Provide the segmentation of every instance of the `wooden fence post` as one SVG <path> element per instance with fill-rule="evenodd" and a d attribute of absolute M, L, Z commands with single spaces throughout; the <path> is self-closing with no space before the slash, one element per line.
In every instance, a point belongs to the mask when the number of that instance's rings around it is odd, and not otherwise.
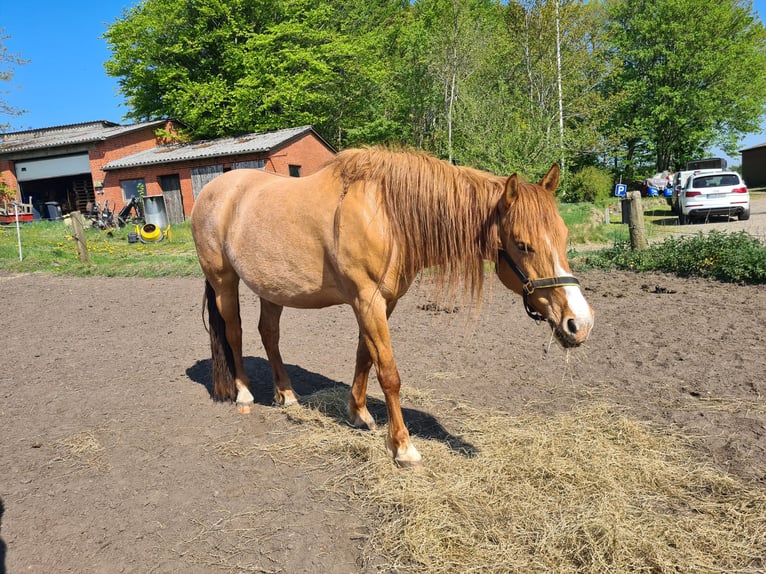
<path fill-rule="evenodd" d="M 87 245 L 84 233 L 84 220 L 82 215 L 79 211 L 75 211 L 70 214 L 73 228 L 74 235 L 77 246 L 79 261 L 84 263 L 88 261 L 88 252 Z"/>
<path fill-rule="evenodd" d="M 632 191 L 627 193 L 625 201 L 629 202 L 628 206 L 630 215 L 629 228 L 631 247 L 634 250 L 645 250 L 648 246 L 646 237 L 640 191 Z"/>

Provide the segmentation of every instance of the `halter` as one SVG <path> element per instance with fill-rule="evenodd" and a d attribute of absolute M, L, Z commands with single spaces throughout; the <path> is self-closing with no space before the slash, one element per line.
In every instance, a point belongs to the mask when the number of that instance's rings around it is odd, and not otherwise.
<path fill-rule="evenodd" d="M 536 321 L 541 321 L 545 318 L 528 303 L 528 295 L 529 295 L 539 288 L 549 288 L 571 286 L 580 286 L 579 280 L 572 276 L 563 276 L 553 277 L 531 280 L 513 260 L 505 250 L 499 248 L 498 253 L 498 257 L 502 257 L 514 272 L 522 284 L 522 294 L 524 306 L 527 313 L 530 317 Z M 499 272 L 499 267 L 496 267 L 496 272 Z"/>

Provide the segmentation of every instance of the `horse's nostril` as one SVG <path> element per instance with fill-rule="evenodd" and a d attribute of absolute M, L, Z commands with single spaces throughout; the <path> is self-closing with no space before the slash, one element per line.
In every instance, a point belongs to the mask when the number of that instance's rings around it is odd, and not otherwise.
<path fill-rule="evenodd" d="M 567 322 L 567 326 L 571 334 L 576 334 L 578 330 L 577 324 L 575 320 L 570 318 Z"/>

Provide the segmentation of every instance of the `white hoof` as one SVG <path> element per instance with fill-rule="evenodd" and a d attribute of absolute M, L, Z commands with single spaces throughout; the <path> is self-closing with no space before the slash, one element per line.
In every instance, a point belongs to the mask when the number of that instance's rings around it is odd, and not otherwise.
<path fill-rule="evenodd" d="M 294 391 L 290 390 L 291 391 L 275 391 L 274 401 L 277 406 L 286 407 L 294 406 L 299 404 L 299 397 Z"/>
<path fill-rule="evenodd" d="M 248 402 L 237 402 L 236 404 L 237 412 L 240 414 L 250 414 L 254 409 L 254 401 Z"/>
<path fill-rule="evenodd" d="M 387 450 L 393 457 L 395 464 L 401 468 L 419 468 L 423 466 L 422 458 L 420 454 L 409 440 L 406 445 L 403 445 L 394 451 L 391 447 L 388 436 L 386 439 L 386 446 Z"/>

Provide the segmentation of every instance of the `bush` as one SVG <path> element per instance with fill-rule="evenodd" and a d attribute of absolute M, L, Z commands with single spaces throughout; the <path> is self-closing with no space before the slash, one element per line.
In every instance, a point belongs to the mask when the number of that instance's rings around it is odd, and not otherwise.
<path fill-rule="evenodd" d="M 766 246 L 758 239 L 744 232 L 728 234 L 712 230 L 708 235 L 700 233 L 694 236 L 671 237 L 642 251 L 631 250 L 628 242 L 619 244 L 611 248 L 585 257 L 585 265 L 603 268 L 613 268 L 640 271 L 655 271 L 670 272 L 683 276 L 696 276 L 715 279 L 726 282 L 761 284 L 766 283 Z"/>
<path fill-rule="evenodd" d="M 612 183 L 612 178 L 610 174 L 595 167 L 591 166 L 586 166 L 571 177 L 569 184 L 569 189 L 564 198 L 566 202 L 590 202 L 600 205 L 606 205 L 609 201 L 611 197 Z"/>

